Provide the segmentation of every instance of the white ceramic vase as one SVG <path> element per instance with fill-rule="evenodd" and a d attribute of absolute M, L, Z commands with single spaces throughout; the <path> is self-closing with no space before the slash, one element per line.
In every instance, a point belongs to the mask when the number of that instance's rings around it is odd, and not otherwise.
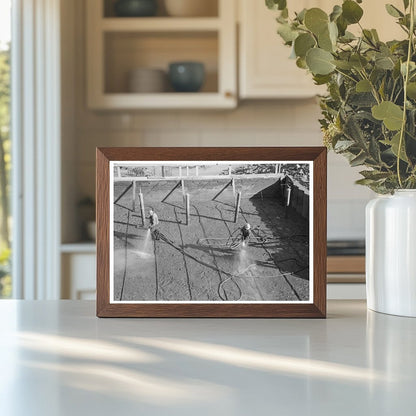
<path fill-rule="evenodd" d="M 369 202 L 366 208 L 366 274 L 367 304 L 369 309 L 379 312 L 396 315 L 416 317 L 416 190 L 397 190 L 393 196 L 381 196 Z"/>

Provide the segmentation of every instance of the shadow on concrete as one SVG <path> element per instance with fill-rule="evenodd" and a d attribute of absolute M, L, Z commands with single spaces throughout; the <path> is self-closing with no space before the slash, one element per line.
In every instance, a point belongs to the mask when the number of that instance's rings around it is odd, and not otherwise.
<path fill-rule="evenodd" d="M 224 247 L 219 247 L 214 245 L 210 245 L 188 244 L 184 244 L 186 245 L 182 245 L 183 249 L 192 249 L 200 251 L 207 253 L 212 253 L 212 252 L 224 254 L 222 258 L 230 257 L 234 257 L 236 253 L 236 251 L 231 249 L 232 248 Z"/>

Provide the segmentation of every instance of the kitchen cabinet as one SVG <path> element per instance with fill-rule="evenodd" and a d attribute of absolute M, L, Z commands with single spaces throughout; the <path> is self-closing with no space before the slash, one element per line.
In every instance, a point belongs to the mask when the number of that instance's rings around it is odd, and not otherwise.
<path fill-rule="evenodd" d="M 74 244 L 63 244 L 61 247 L 61 254 L 62 277 L 61 285 L 62 291 L 61 296 L 63 299 L 82 300 L 95 300 L 96 284 L 96 266 L 95 243 L 76 243 Z"/>
<path fill-rule="evenodd" d="M 310 74 L 296 66 L 295 61 L 289 58 L 292 50 L 283 44 L 282 40 L 277 34 L 276 11 L 268 10 L 263 1 L 239 0 L 239 94 L 241 99 L 277 99 L 308 98 L 325 92 L 325 88 L 314 85 Z M 403 38 L 404 33 L 385 10 L 384 4 L 377 0 L 367 0 L 361 4 L 364 10 L 362 25 L 368 28 L 376 28 L 382 41 L 396 38 Z M 341 1 L 336 2 L 329 0 L 299 0 L 288 4 L 291 11 L 299 11 L 304 8 L 319 7 L 327 12 L 331 11 L 334 4 L 341 4 Z M 390 2 L 402 10 L 402 0 L 395 0 Z M 348 28 L 358 34 L 360 28 L 356 25 Z"/>
<path fill-rule="evenodd" d="M 87 55 L 87 100 L 89 109 L 134 109 L 189 108 L 210 109 L 233 108 L 237 107 L 237 99 L 291 99 L 312 97 L 325 92 L 324 87 L 315 86 L 310 74 L 296 66 L 294 60 L 289 58 L 291 51 L 276 34 L 277 25 L 275 20 L 276 12 L 268 10 L 263 1 L 243 0 L 206 0 L 218 3 L 217 16 L 179 18 L 162 14 L 155 17 L 129 18 L 115 17 L 107 0 L 90 0 L 86 3 Z M 201 61 L 205 65 L 207 76 L 202 90 L 197 93 L 176 93 L 171 90 L 163 93 L 132 93 L 128 91 L 127 80 L 129 72 L 137 68 L 167 69 L 170 62 L 185 60 Z M 381 39 L 404 36 L 378 0 L 367 0 L 361 5 L 365 11 L 362 22 L 365 27 L 377 28 Z M 299 0 L 296 4 L 296 10 L 313 7 L 320 7 L 329 12 L 336 3 L 332 0 Z M 392 0 L 393 4 L 402 7 L 402 0 Z M 237 40 L 236 22 L 239 22 L 239 36 Z M 237 41 L 239 47 L 237 68 Z M 239 90 L 237 93 L 237 77 L 239 81 Z M 351 27 L 352 32 L 360 29 Z"/>
<path fill-rule="evenodd" d="M 267 9 L 263 1 L 239 0 L 239 94 L 242 99 L 279 99 L 306 98 L 315 96 L 322 91 L 322 87 L 318 87 L 313 84 L 312 77 L 303 70 L 297 67 L 294 60 L 289 58 L 292 50 L 284 45 L 277 33 L 277 24 L 275 20 L 276 12 Z M 301 0 L 296 2 L 296 10 L 300 10 L 305 7 L 319 7 L 323 8 L 328 1 L 310 0 Z"/>
<path fill-rule="evenodd" d="M 171 17 L 163 14 L 153 17 L 115 17 L 105 0 L 87 0 L 86 5 L 87 17 L 86 21 L 87 37 L 87 101 L 89 109 L 116 109 L 205 108 L 218 109 L 235 107 L 237 103 L 236 6 L 235 1 L 225 0 L 206 0 L 218 3 L 217 16 L 197 17 Z M 129 92 L 127 79 L 130 71 L 141 68 L 156 69 L 167 71 L 169 63 L 177 61 L 198 61 L 204 64 L 206 73 L 205 82 L 200 92 L 190 93 L 178 93 L 166 88 L 166 92 L 152 93 L 139 93 Z"/>

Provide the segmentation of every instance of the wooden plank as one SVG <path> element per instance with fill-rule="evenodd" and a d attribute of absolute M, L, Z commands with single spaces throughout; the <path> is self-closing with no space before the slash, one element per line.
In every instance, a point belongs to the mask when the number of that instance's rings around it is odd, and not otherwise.
<path fill-rule="evenodd" d="M 90 108 L 101 109 L 137 109 L 141 108 L 146 109 L 161 109 L 165 108 L 192 109 L 223 109 L 236 108 L 236 100 L 230 99 L 223 94 L 214 92 L 199 92 L 197 93 L 187 93 L 186 95 L 182 93 L 151 93 L 147 94 L 126 93 L 102 94 L 97 101 L 90 104 Z"/>
<path fill-rule="evenodd" d="M 355 274 L 365 274 L 365 256 L 328 256 L 327 263 L 327 273 Z"/>
<path fill-rule="evenodd" d="M 105 32 L 109 32 L 113 31 L 120 32 L 124 31 L 145 32 L 164 32 L 177 31 L 181 32 L 185 31 L 190 32 L 213 31 L 218 30 L 220 26 L 220 20 L 215 17 L 205 17 L 201 18 L 195 17 L 191 19 L 187 18 L 163 17 L 155 17 L 150 19 L 136 18 L 106 18 L 101 20 L 101 29 Z"/>
<path fill-rule="evenodd" d="M 339 274 L 328 274 L 327 277 L 327 283 L 365 283 L 365 274 L 341 274 L 337 273 Z"/>

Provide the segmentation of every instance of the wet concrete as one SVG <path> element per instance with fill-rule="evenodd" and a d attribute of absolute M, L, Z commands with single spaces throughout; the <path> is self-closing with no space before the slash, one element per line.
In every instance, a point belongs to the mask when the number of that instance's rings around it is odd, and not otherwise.
<path fill-rule="evenodd" d="M 114 300 L 205 301 L 246 301 L 307 300 L 309 295 L 308 222 L 295 213 L 291 213 L 287 219 L 276 192 L 272 192 L 275 181 L 261 184 L 268 192 L 264 198 L 259 192 L 258 183 L 246 187 L 253 190 L 251 198 L 243 197 L 238 222 L 234 223 L 233 188 L 221 182 L 210 188 L 209 198 L 194 198 L 195 190 L 191 193 L 190 222 L 187 226 L 182 189 L 170 181 L 170 187 L 159 187 L 157 193 L 142 189 L 146 206 L 146 216 L 150 205 L 158 213 L 160 223 L 158 229 L 166 239 L 150 240 L 147 228 L 142 226 L 142 220 L 138 204 L 134 213 L 132 209 L 132 190 L 127 183 L 117 183 L 115 187 L 114 226 Z M 230 249 L 234 240 L 238 240 L 239 229 L 248 221 L 254 229 L 248 246 Z M 197 195 L 201 196 L 203 192 L 199 190 Z"/>

